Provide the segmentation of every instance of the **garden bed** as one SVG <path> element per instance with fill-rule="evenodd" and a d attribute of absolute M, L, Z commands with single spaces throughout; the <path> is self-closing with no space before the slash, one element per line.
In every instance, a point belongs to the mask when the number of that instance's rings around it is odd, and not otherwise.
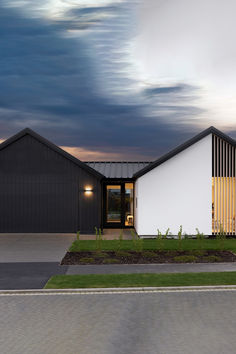
<path fill-rule="evenodd" d="M 140 252 L 131 250 L 125 251 L 89 251 L 71 252 L 67 252 L 61 263 L 62 265 L 95 264 L 140 264 L 163 263 L 202 263 L 225 262 L 236 262 L 236 255 L 230 251 L 224 250 L 163 250 L 141 251 Z"/>

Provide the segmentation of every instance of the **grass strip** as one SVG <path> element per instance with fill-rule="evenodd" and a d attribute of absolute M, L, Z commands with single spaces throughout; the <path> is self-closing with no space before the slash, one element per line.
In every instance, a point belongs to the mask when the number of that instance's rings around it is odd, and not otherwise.
<path fill-rule="evenodd" d="M 157 287 L 180 286 L 190 286 L 213 285 L 236 285 L 236 272 L 203 272 L 199 273 L 163 273 L 159 274 L 153 273 L 118 274 L 99 274 L 77 275 L 56 275 L 51 277 L 44 288 L 49 289 L 83 288 L 101 288 L 124 287 Z"/>
<path fill-rule="evenodd" d="M 222 249 L 220 244 L 218 240 L 214 239 L 205 239 L 200 242 L 195 239 L 183 239 L 181 243 L 181 250 L 194 250 L 198 249 L 207 250 L 218 250 Z M 119 248 L 121 250 L 134 250 L 134 244 L 132 240 L 123 240 L 119 244 L 119 240 L 102 240 L 101 245 L 101 249 L 105 251 L 115 251 Z M 91 251 L 96 250 L 96 240 L 83 240 L 77 241 L 76 239 L 72 244 L 69 251 L 73 252 L 86 251 Z M 178 250 L 179 246 L 179 241 L 176 239 L 162 239 L 162 249 L 167 250 Z M 156 240 L 152 239 L 147 240 L 143 239 L 143 250 L 154 250 L 158 249 L 158 244 Z M 223 250 L 230 250 L 236 253 L 236 239 L 225 239 Z"/>

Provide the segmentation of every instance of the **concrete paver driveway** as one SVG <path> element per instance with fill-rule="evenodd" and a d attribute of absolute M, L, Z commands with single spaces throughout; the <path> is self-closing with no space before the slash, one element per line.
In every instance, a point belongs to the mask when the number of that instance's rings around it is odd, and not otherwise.
<path fill-rule="evenodd" d="M 236 326 L 236 291 L 214 291 L 210 291 L 146 293 L 126 294 L 52 295 L 36 295 L 0 296 L 0 311 L 1 315 L 0 328 L 0 354 L 6 354 L 119 354 L 221 354 L 235 354 L 236 342 L 235 330 Z"/>
<path fill-rule="evenodd" d="M 64 255 L 66 251 L 76 237 L 75 234 L 0 234 L 0 263 L 21 262 L 59 262 Z"/>

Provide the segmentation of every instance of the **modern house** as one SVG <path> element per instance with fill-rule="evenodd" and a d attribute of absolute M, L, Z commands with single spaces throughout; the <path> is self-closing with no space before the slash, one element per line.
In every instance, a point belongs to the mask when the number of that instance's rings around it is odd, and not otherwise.
<path fill-rule="evenodd" d="M 213 127 L 211 127 L 152 163 L 148 162 L 82 162 L 36 133 L 27 128 L 0 144 L 0 233 L 35 232 L 58 232 L 63 233 L 81 231 L 81 233 L 94 233 L 94 228 L 135 228 L 140 236 L 156 235 L 158 229 L 164 232 L 169 228 L 172 234 L 177 234 L 180 226 L 183 225 L 183 230 L 189 234 L 196 234 L 196 228 L 207 235 L 218 234 L 222 228 L 229 235 L 235 235 L 235 191 L 236 141 Z"/>

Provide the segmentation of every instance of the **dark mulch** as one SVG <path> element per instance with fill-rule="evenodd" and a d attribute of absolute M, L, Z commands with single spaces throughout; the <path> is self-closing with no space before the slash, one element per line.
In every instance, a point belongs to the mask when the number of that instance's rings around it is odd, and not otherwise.
<path fill-rule="evenodd" d="M 236 255 L 229 251 L 204 250 L 182 251 L 173 250 L 165 251 L 155 251 L 144 251 L 140 252 L 134 251 L 105 251 L 99 252 L 93 251 L 67 252 L 61 263 L 63 265 L 93 264 L 139 264 L 162 263 L 201 263 L 224 262 L 236 262 Z"/>

